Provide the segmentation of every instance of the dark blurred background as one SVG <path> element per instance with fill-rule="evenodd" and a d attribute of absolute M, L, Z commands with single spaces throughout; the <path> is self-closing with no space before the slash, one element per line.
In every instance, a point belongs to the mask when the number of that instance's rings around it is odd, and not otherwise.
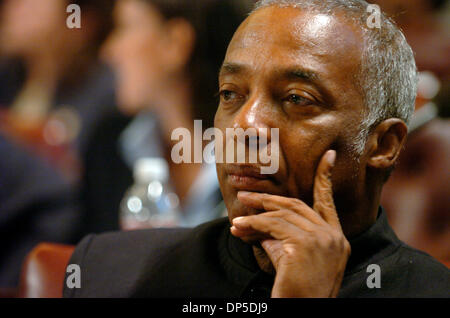
<path fill-rule="evenodd" d="M 180 226 L 193 226 L 225 214 L 213 164 L 174 164 L 170 159 L 170 150 L 174 143 L 170 137 L 174 128 L 183 127 L 193 131 L 194 119 L 203 119 L 203 130 L 212 125 L 217 105 L 217 73 L 232 35 L 251 9 L 253 0 L 0 0 L 0 236 L 2 243 L 0 250 L 0 288 L 4 296 L 13 295 L 18 283 L 21 265 L 28 252 L 41 241 L 74 244 L 88 233 L 128 229 L 120 223 L 120 206 L 126 192 L 134 182 L 133 173 L 140 158 L 157 157 L 167 161 L 170 184 L 177 197 L 180 211 Z M 430 254 L 450 266 L 450 109 L 450 6 L 447 0 L 381 0 L 370 2 L 379 4 L 400 26 L 416 54 L 417 65 L 421 74 L 415 115 L 411 124 L 409 140 L 396 169 L 383 192 L 382 204 L 386 208 L 390 222 L 399 237 L 407 243 Z M 81 29 L 66 28 L 67 7 L 71 2 L 81 6 Z"/>

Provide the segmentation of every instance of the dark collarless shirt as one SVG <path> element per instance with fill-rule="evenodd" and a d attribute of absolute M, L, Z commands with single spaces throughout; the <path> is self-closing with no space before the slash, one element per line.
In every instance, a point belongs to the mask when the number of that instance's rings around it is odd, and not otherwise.
<path fill-rule="evenodd" d="M 229 230 L 230 226 L 228 219 L 224 218 L 201 225 L 194 229 L 150 230 L 103 234 L 85 238 L 78 246 L 70 262 L 80 265 L 82 273 L 82 288 L 69 290 L 65 286 L 64 297 L 180 297 L 184 298 L 199 297 L 236 297 L 253 298 L 270 297 L 274 277 L 260 270 L 253 254 L 252 246 L 231 235 Z M 380 208 L 377 220 L 367 231 L 349 240 L 352 250 L 338 297 L 450 297 L 450 270 L 427 254 L 411 248 L 398 239 L 389 225 L 384 211 Z M 371 284 L 375 279 L 373 275 L 379 275 L 379 284 Z M 373 272 L 373 264 L 378 269 L 378 273 Z"/>

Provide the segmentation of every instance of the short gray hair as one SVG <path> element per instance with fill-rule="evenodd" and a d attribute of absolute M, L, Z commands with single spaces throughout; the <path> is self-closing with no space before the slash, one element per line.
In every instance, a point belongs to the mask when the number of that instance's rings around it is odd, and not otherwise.
<path fill-rule="evenodd" d="M 354 145 L 355 149 L 359 155 L 363 152 L 368 134 L 371 128 L 388 118 L 400 118 L 408 124 L 414 111 L 414 107 L 417 90 L 417 79 L 418 75 L 413 51 L 407 42 L 403 34 L 393 21 L 381 13 L 381 28 L 370 28 L 367 23 L 370 14 L 367 10 L 370 4 L 362 0 L 260 0 L 255 5 L 253 12 L 267 6 L 292 7 L 307 10 L 319 14 L 334 15 L 338 12 L 343 14 L 348 19 L 360 27 L 364 37 L 364 49 L 359 72 L 356 79 L 357 84 L 363 95 L 365 104 L 365 112 L 360 133 Z"/>

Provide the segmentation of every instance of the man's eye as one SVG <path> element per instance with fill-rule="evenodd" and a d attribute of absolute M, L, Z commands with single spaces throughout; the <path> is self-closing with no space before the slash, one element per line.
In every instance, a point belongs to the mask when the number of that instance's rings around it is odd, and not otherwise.
<path fill-rule="evenodd" d="M 314 103 L 310 100 L 299 95 L 295 94 L 292 94 L 287 97 L 287 101 L 295 105 L 304 106 L 306 106 L 312 104 Z"/>
<path fill-rule="evenodd" d="M 224 90 L 220 92 L 220 96 L 223 101 L 227 102 L 232 101 L 237 99 L 238 97 L 237 93 L 228 90 Z"/>

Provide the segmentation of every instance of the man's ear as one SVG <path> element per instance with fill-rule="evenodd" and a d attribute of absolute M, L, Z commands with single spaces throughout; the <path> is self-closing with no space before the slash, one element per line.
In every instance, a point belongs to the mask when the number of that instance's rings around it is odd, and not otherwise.
<path fill-rule="evenodd" d="M 406 124 L 401 119 L 391 118 L 380 123 L 371 133 L 368 140 L 368 159 L 367 163 L 369 167 L 380 169 L 385 169 L 393 167 L 406 141 L 408 129 Z"/>

